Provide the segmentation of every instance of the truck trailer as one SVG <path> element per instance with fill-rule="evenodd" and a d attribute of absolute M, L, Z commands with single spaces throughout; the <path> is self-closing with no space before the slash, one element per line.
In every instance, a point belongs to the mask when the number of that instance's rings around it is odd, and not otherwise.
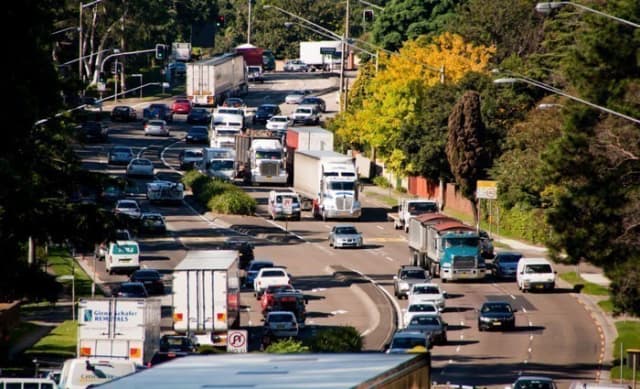
<path fill-rule="evenodd" d="M 294 168 L 294 156 L 296 151 L 321 150 L 333 151 L 333 133 L 320 127 L 288 127 L 285 138 L 286 142 L 286 167 L 288 174 L 288 186 L 293 186 Z M 310 204 L 306 209 L 310 210 Z"/>
<path fill-rule="evenodd" d="M 183 334 L 194 334 L 198 340 L 199 344 L 206 344 L 218 347 L 226 347 L 228 330 L 239 327 L 240 322 L 239 309 L 240 286 L 239 261 L 238 252 L 234 250 L 193 250 L 187 252 L 186 257 L 175 267 L 173 275 L 173 328 L 176 333 Z"/>
<path fill-rule="evenodd" d="M 78 311 L 77 354 L 80 357 L 129 359 L 140 365 L 146 365 L 159 348 L 161 313 L 161 300 L 152 298 L 94 298 L 80 300 Z"/>
<path fill-rule="evenodd" d="M 464 224 L 458 220 L 439 213 L 432 213 L 414 217 L 409 220 L 409 247 L 411 254 L 411 264 L 427 269 L 432 277 L 440 277 L 443 282 L 462 279 L 484 279 L 486 271 L 486 266 L 480 250 L 480 237 L 474 228 Z"/>
<path fill-rule="evenodd" d="M 246 64 L 242 55 L 233 53 L 195 62 L 187 63 L 186 94 L 195 106 L 211 106 L 220 105 L 227 97 L 243 95 L 248 92 L 248 84 Z"/>
<path fill-rule="evenodd" d="M 328 70 L 334 66 L 340 66 L 340 57 L 335 58 L 335 53 L 339 53 L 341 50 L 341 41 L 305 41 L 300 43 L 300 59 L 312 69 L 319 70 Z"/>
<path fill-rule="evenodd" d="M 352 157 L 332 151 L 320 150 L 309 150 L 307 151 L 296 151 L 294 155 L 294 171 L 293 188 L 302 198 L 311 199 L 313 217 L 320 217 L 324 220 L 343 218 L 359 220 L 363 211 L 358 197 L 359 191 L 359 185 L 357 173 Z"/>

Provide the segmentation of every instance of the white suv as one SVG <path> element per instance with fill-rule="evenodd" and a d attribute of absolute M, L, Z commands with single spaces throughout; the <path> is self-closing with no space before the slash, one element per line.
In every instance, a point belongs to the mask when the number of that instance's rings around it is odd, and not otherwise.
<path fill-rule="evenodd" d="M 307 124 L 319 124 L 320 120 L 320 114 L 316 106 L 310 105 L 300 105 L 295 111 L 293 115 L 293 121 L 294 125 L 298 123 Z"/>
<path fill-rule="evenodd" d="M 309 68 L 307 64 L 306 64 L 302 61 L 298 59 L 294 59 L 296 60 L 287 60 L 284 65 L 283 70 L 286 72 L 308 72 Z"/>

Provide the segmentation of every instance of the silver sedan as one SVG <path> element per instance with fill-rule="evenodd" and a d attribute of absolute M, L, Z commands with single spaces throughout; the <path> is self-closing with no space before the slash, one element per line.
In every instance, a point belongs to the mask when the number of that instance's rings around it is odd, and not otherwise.
<path fill-rule="evenodd" d="M 351 247 L 360 248 L 363 246 L 363 238 L 361 233 L 352 225 L 335 225 L 331 230 L 328 238 L 330 247 L 339 248 Z"/>
<path fill-rule="evenodd" d="M 153 177 L 155 173 L 153 162 L 147 159 L 139 158 L 134 158 L 128 165 L 126 171 L 126 176 L 140 176 Z"/>
<path fill-rule="evenodd" d="M 286 95 L 285 99 L 285 103 L 288 104 L 300 104 L 300 103 L 304 98 L 305 97 L 310 94 L 310 91 L 306 90 L 297 90 L 299 91 L 294 91 L 287 95 Z"/>
<path fill-rule="evenodd" d="M 170 131 L 165 120 L 148 120 L 144 125 L 144 132 L 145 136 L 151 135 L 164 136 L 170 136 Z"/>

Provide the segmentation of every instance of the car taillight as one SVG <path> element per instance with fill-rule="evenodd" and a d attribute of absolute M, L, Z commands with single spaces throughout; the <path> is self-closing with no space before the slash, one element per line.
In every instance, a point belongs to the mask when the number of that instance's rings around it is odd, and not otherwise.
<path fill-rule="evenodd" d="M 80 350 L 80 356 L 90 356 L 91 354 L 91 348 L 89 347 L 81 347 Z"/>

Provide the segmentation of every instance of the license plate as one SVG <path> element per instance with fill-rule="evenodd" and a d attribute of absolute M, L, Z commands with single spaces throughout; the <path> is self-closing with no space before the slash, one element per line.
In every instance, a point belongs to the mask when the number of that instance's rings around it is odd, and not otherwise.
<path fill-rule="evenodd" d="M 119 262 L 128 262 L 132 260 L 129 258 L 122 258 L 124 259 L 120 259 Z"/>
<path fill-rule="evenodd" d="M 500 326 L 502 323 L 498 321 L 499 322 L 493 322 L 492 324 L 495 326 Z"/>
<path fill-rule="evenodd" d="M 277 327 L 275 328 L 280 329 L 284 329 L 284 325 L 279 325 L 281 324 L 275 326 Z"/>

